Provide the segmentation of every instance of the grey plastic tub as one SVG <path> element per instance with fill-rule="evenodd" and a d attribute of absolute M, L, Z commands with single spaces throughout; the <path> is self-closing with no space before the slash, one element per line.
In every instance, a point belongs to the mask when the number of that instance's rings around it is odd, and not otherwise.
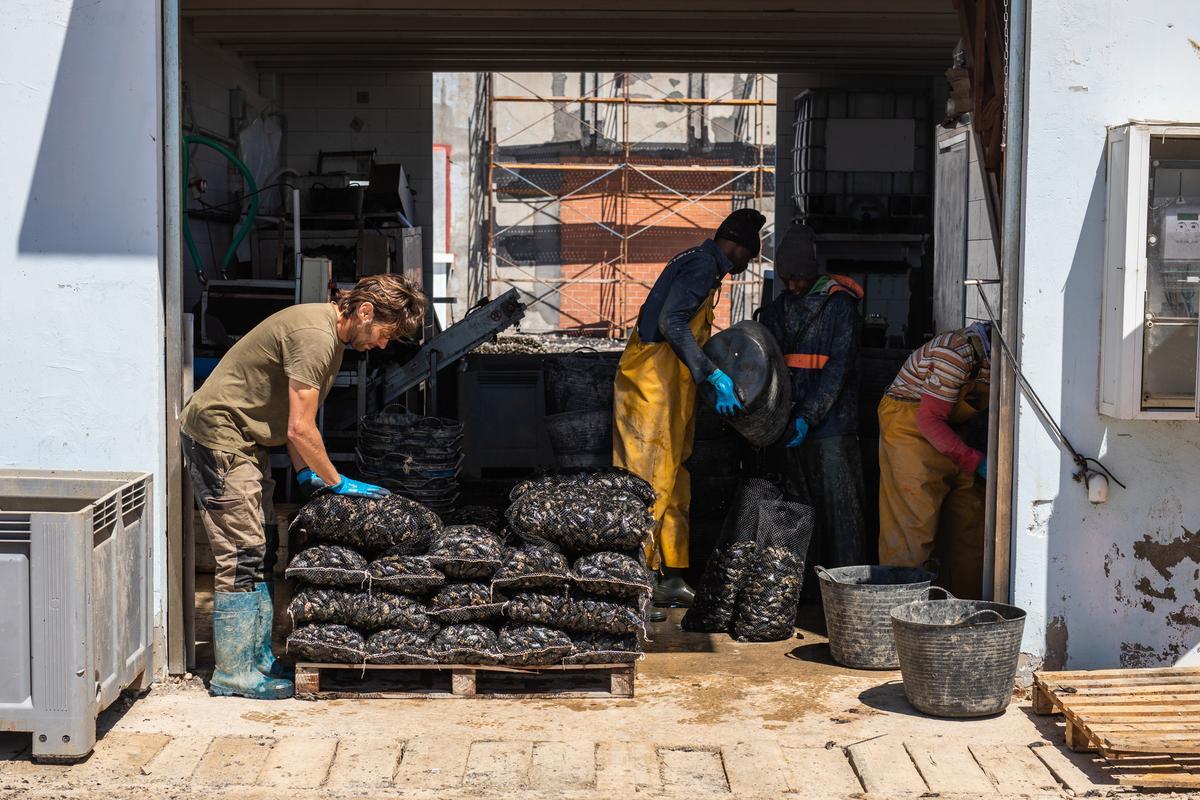
<path fill-rule="evenodd" d="M 891 617 L 906 697 L 917 710 L 939 717 L 976 717 L 996 714 L 1004 710 L 1011 701 L 1026 613 L 1015 606 L 991 602 L 947 599 L 914 602 L 892 609 Z"/>
<path fill-rule="evenodd" d="M 32 733 L 32 755 L 39 760 L 76 760 L 89 754 L 96 741 L 95 718 L 128 687 L 148 688 L 152 675 L 152 529 L 152 477 L 145 473 L 0 470 L 0 643 L 0 730 Z"/>
<path fill-rule="evenodd" d="M 832 568 L 814 567 L 819 581 L 832 658 L 841 665 L 859 669 L 895 669 L 899 666 L 893 633 L 890 611 L 897 606 L 926 599 L 934 574 L 919 568 L 880 566 L 870 565 Z"/>

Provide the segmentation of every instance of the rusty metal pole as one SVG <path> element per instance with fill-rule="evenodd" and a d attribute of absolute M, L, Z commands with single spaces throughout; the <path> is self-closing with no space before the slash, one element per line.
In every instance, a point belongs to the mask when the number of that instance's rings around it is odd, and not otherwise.
<path fill-rule="evenodd" d="M 494 175 L 495 163 L 495 138 L 496 132 L 494 116 L 494 73 L 488 72 L 486 80 L 487 110 L 488 161 L 487 173 L 489 203 L 488 208 L 486 283 L 486 297 L 493 298 L 496 266 L 495 242 L 494 238 L 496 209 L 496 195 Z"/>
<path fill-rule="evenodd" d="M 614 320 L 610 326 L 610 335 L 624 336 L 624 325 L 629 294 L 627 282 L 624 277 L 629 271 L 629 230 L 630 226 L 629 211 L 629 166 L 631 158 L 631 146 L 629 132 L 629 72 L 622 75 L 622 135 L 623 157 L 621 176 L 622 180 L 619 230 L 621 235 L 619 266 L 614 275 Z"/>

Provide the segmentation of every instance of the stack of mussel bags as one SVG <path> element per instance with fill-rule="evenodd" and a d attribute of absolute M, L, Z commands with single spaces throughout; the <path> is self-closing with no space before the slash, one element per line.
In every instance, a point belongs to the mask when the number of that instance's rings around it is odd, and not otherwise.
<path fill-rule="evenodd" d="M 488 507 L 466 506 L 447 513 L 446 521 L 418 502 L 394 495 L 373 500 L 319 493 L 301 509 L 292 527 L 309 544 L 291 560 L 285 575 L 295 584 L 288 612 L 294 624 L 287 651 L 299 661 L 323 663 L 402 664 L 496 664 L 531 667 L 559 664 L 626 663 L 640 659 L 652 579 L 641 549 L 652 532 L 654 491 L 644 481 L 621 469 L 603 469 L 544 475 L 516 485 L 506 516 Z"/>

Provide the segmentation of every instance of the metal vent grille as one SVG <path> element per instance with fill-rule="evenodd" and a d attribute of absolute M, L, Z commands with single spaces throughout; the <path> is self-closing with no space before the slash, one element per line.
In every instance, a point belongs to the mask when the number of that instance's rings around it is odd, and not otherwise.
<path fill-rule="evenodd" d="M 121 492 L 121 510 L 123 515 L 131 515 L 142 509 L 145 505 L 146 499 L 146 482 L 143 480 L 125 487 Z"/>
<path fill-rule="evenodd" d="M 31 535 L 31 517 L 29 514 L 9 513 L 0 513 L 0 537 L 17 536 L 27 536 Z"/>
<path fill-rule="evenodd" d="M 117 518 L 118 512 L 118 501 L 116 496 L 110 496 L 100 504 L 94 507 L 93 512 L 93 533 L 99 533 L 111 528 Z"/>
<path fill-rule="evenodd" d="M 480 371 L 477 378 L 478 383 L 482 385 L 529 386 L 537 384 L 541 373 L 536 371 Z"/>

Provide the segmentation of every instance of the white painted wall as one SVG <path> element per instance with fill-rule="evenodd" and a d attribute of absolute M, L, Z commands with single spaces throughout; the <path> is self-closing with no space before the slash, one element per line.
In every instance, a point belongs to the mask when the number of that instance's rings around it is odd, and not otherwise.
<path fill-rule="evenodd" d="M 0 160 L 0 341 L 0 463 L 3 467 L 149 471 L 155 478 L 155 604 L 161 613 L 165 588 L 165 490 L 164 371 L 160 213 L 159 9 L 156 0 L 96 4 L 61 0 L 22 0 L 8 4 L 0 34 L 0 142 L 5 154 Z"/>
<path fill-rule="evenodd" d="M 1200 615 L 1200 537 L 1187 532 L 1200 528 L 1200 423 L 1114 421 L 1097 415 L 1098 348 L 1105 219 L 1105 126 L 1135 118 L 1200 121 L 1200 95 L 1189 88 L 1200 76 L 1200 53 L 1188 38 L 1200 40 L 1200 21 L 1193 0 L 1063 0 L 1054 4 L 1031 2 L 1028 129 L 1023 255 L 1022 348 L 1025 372 L 1079 450 L 1101 456 L 1130 489 L 1115 488 L 1107 505 L 1090 507 L 1082 488 L 1071 480 L 1072 464 L 1062 456 L 1026 402 L 1020 407 L 1014 529 L 1014 601 L 1029 611 L 1024 647 L 1070 667 L 1138 666 L 1172 661 L 1200 642 L 1200 628 L 1188 621 Z"/>

